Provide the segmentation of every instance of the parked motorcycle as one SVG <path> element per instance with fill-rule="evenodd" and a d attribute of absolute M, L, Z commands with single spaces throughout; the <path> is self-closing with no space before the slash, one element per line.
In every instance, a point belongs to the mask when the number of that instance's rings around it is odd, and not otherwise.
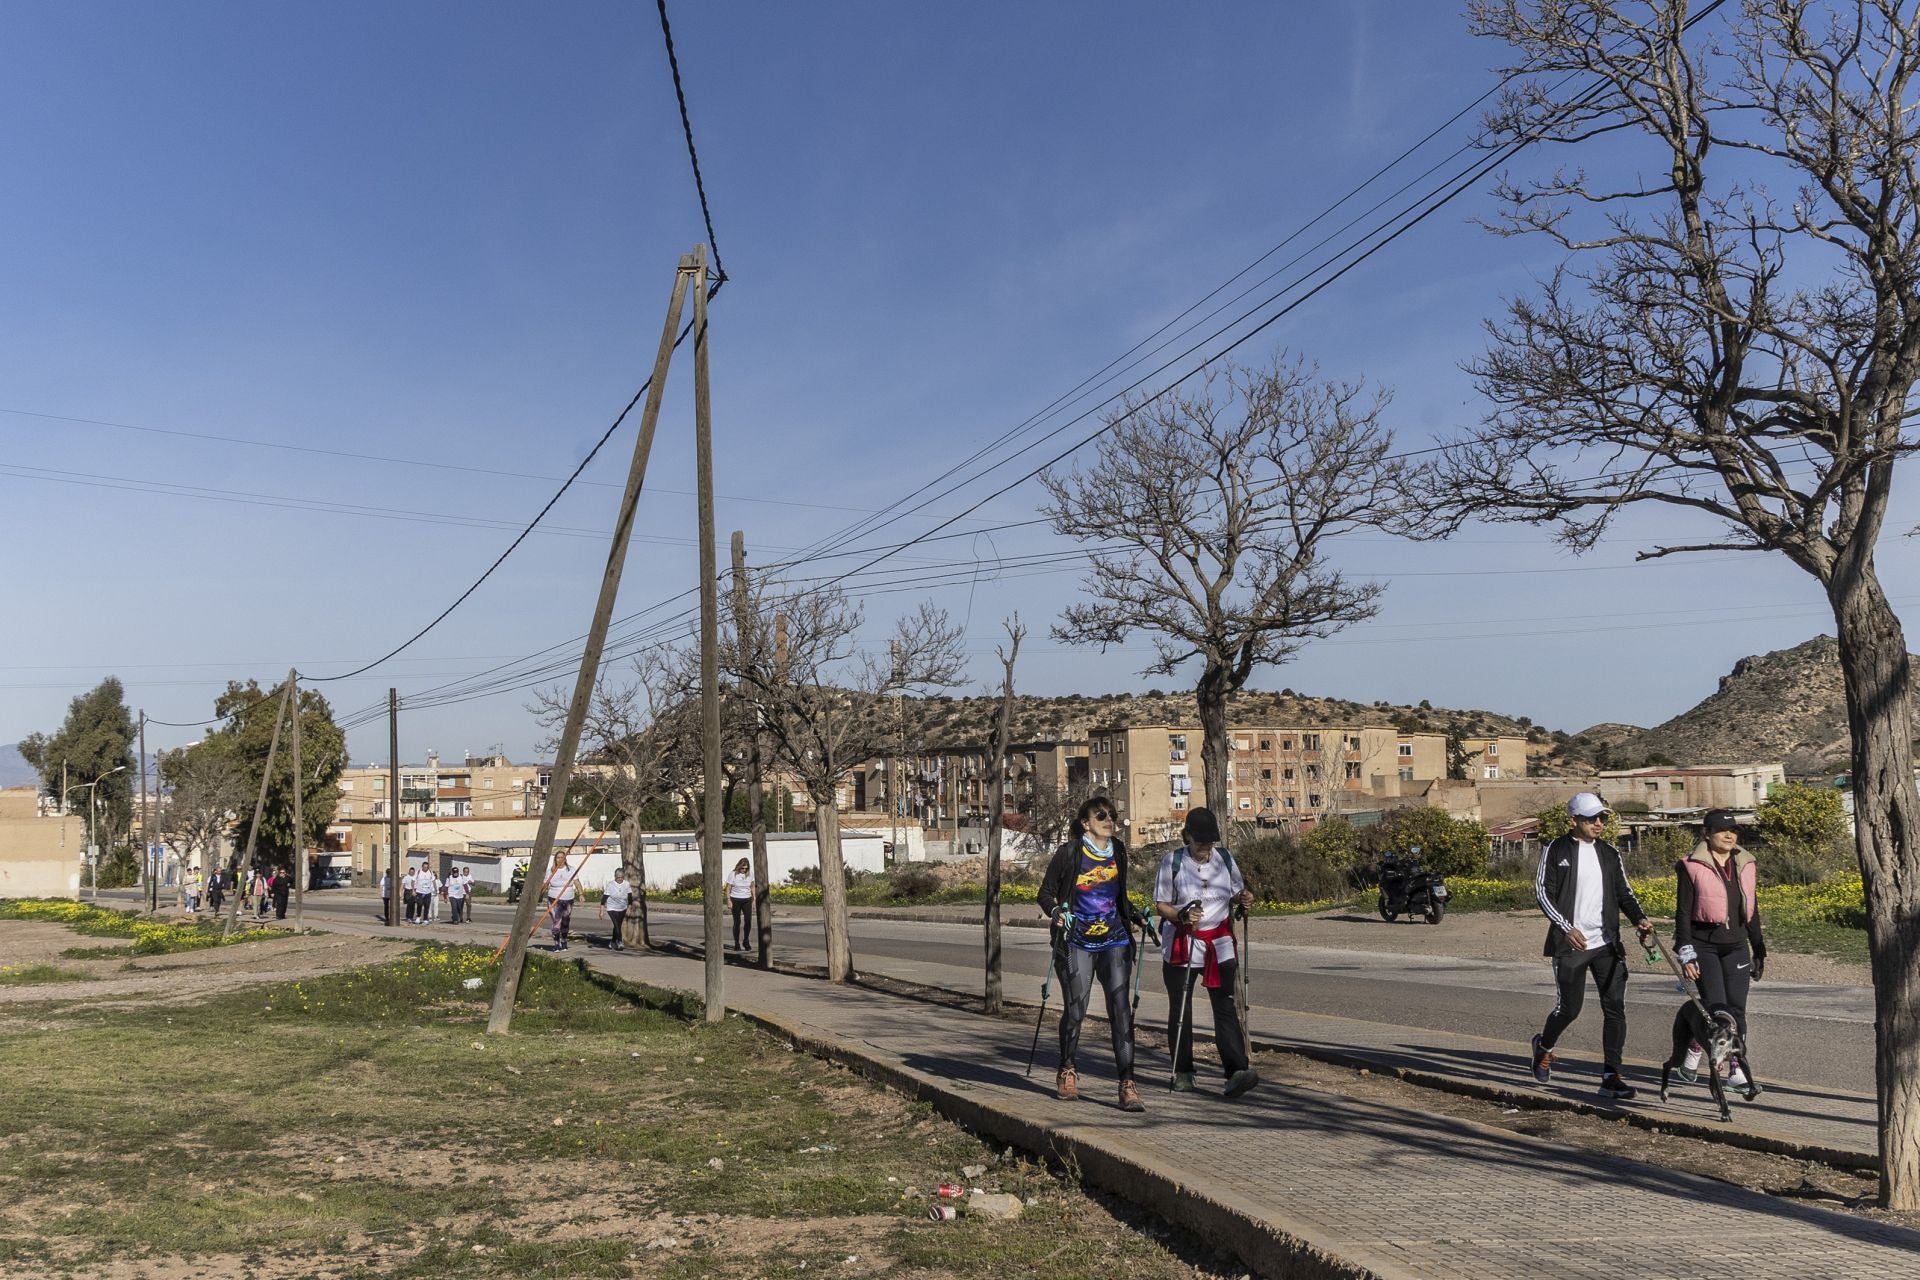
<path fill-rule="evenodd" d="M 524 889 L 525 873 L 524 868 L 516 867 L 510 879 L 506 897 L 507 904 L 515 904 L 519 901 Z"/>
<path fill-rule="evenodd" d="M 1378 908 L 1383 919 L 1391 923 L 1402 915 L 1423 915 L 1429 924 L 1438 924 L 1444 916 L 1450 894 L 1443 877 L 1422 867 L 1419 847 L 1413 847 L 1403 859 L 1390 852 L 1383 857 L 1379 873 L 1380 886 Z"/>

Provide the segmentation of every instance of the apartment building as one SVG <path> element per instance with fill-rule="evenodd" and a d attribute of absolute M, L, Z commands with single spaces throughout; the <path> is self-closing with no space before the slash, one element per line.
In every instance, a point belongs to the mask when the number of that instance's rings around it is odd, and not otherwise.
<path fill-rule="evenodd" d="M 1774 788 L 1787 782 L 1783 763 L 1754 763 L 1728 766 L 1658 767 L 1600 772 L 1597 789 L 1602 798 L 1611 805 L 1641 804 L 1650 812 L 1720 808 L 1755 810 Z"/>
<path fill-rule="evenodd" d="M 1233 727 L 1228 734 L 1228 812 L 1223 819 L 1273 827 L 1307 827 L 1333 814 L 1370 807 L 1380 799 L 1397 798 L 1448 774 L 1447 736 L 1440 733 L 1405 733 L 1386 725 L 1296 727 Z M 1198 725 L 1096 729 L 1092 734 L 1089 759 L 1092 786 L 1112 795 L 1135 840 L 1152 842 L 1174 837 L 1188 809 L 1205 803 L 1206 785 Z M 1476 777 L 1525 776 L 1525 738 L 1502 736 L 1466 741 L 1467 769 Z"/>
<path fill-rule="evenodd" d="M 443 763 L 435 753 L 429 754 L 425 765 L 401 765 L 399 772 L 399 815 L 404 819 L 488 817 L 522 817 L 539 815 L 551 778 L 551 765 L 514 765 L 503 756 L 466 757 L 460 764 Z M 390 771 L 382 767 L 347 768 L 341 775 L 335 817 L 337 824 L 391 817 Z"/>
<path fill-rule="evenodd" d="M 857 812 L 894 814 L 936 829 L 975 825 L 985 821 L 990 811 L 993 774 L 989 745 L 950 745 L 931 747 L 904 759 L 867 761 L 853 771 L 848 784 L 850 801 Z M 1088 744 L 1085 740 L 1012 743 L 1002 763 L 1008 813 L 1018 813 L 1030 808 L 1036 796 L 1070 791 L 1086 781 Z"/>

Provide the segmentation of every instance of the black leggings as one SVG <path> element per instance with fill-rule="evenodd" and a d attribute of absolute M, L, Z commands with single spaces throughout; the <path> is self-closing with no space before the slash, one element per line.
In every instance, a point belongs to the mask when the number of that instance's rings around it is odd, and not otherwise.
<path fill-rule="evenodd" d="M 1547 1020 L 1541 1036 L 1543 1047 L 1552 1049 L 1565 1029 L 1577 1019 L 1583 1007 L 1587 974 L 1590 969 L 1600 994 L 1603 1016 L 1603 1048 L 1605 1069 L 1617 1073 L 1622 1063 L 1626 1033 L 1624 998 L 1628 969 L 1625 961 L 1607 945 L 1595 949 L 1565 953 L 1555 958 L 1554 965 L 1559 1000 Z"/>
<path fill-rule="evenodd" d="M 1133 1038 L 1128 988 L 1131 976 L 1130 947 L 1120 946 L 1091 952 L 1070 944 L 1065 947 L 1064 963 L 1060 968 L 1064 1005 L 1059 1032 L 1061 1065 L 1075 1066 L 1081 1025 L 1089 1006 L 1092 985 L 1096 974 L 1104 990 L 1118 1077 L 1124 1081 L 1133 1077 Z"/>
<path fill-rule="evenodd" d="M 1727 944 L 1695 943 L 1700 975 L 1698 983 L 1703 1002 L 1710 1012 L 1725 1011 L 1732 1013 L 1742 1036 L 1747 1032 L 1746 1006 L 1751 979 L 1752 959 L 1748 944 L 1744 941 Z"/>
<path fill-rule="evenodd" d="M 747 941 L 752 932 L 752 911 L 753 899 L 747 898 L 731 897 L 732 923 L 736 948 L 746 950 Z"/>
<path fill-rule="evenodd" d="M 1194 1069 L 1192 1021 L 1192 1000 L 1204 992 L 1211 1004 L 1216 1047 L 1224 1071 L 1229 1076 L 1249 1066 L 1245 1035 L 1240 1023 L 1235 998 L 1238 959 L 1220 962 L 1218 966 L 1219 987 L 1204 987 L 1201 969 L 1179 968 L 1163 963 L 1163 977 L 1169 1000 L 1169 1051 L 1174 1053 L 1173 1044 L 1179 1044 L 1173 1069 L 1177 1072 L 1192 1073 Z M 1184 1012 L 1184 1026 L 1174 1020 L 1176 1012 Z"/>

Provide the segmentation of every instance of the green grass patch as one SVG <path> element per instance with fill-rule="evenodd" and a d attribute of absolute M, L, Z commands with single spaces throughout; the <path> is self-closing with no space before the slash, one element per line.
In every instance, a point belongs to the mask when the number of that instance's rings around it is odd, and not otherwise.
<path fill-rule="evenodd" d="M 44 963 L 0 967 L 0 986 L 15 986 L 92 980 L 92 975 Z"/>
<path fill-rule="evenodd" d="M 224 937 L 219 920 L 181 919 L 153 919 L 136 912 L 107 909 L 92 904 L 56 899 L 0 901 L 0 918 L 62 924 L 84 935 L 131 939 L 130 948 L 112 950 L 112 954 L 162 955 L 284 936 L 284 931 L 269 929 L 240 929 Z"/>
<path fill-rule="evenodd" d="M 924 1107 L 784 1045 L 738 1017 L 706 1024 L 692 999 L 630 988 L 546 956 L 530 956 L 512 1036 L 483 1032 L 497 970 L 488 949 L 424 945 L 397 961 L 304 981 L 234 990 L 200 1004 L 131 1011 L 67 1004 L 54 1027 L 0 1037 L 0 1071 L 11 1101 L 0 1113 L 0 1267 L 40 1274 L 193 1259 L 219 1273 L 280 1258 L 317 1271 L 424 1277 L 485 1276 L 784 1275 L 818 1251 L 822 1266 L 849 1251 L 820 1224 L 856 1219 L 889 1256 L 935 1250 L 919 1275 L 972 1275 L 1046 1257 L 1088 1198 L 1034 1164 L 1006 1159 Z M 943 1223 L 952 1239 L 919 1244 L 925 1194 L 969 1163 L 992 1169 L 976 1181 L 1058 1207 L 991 1230 Z M 1091 1244 L 1045 1275 L 1096 1274 L 1098 1258 L 1123 1257 L 1142 1280 L 1181 1273 L 1172 1254 L 1109 1219 Z M 786 1222 L 750 1257 L 731 1247 L 726 1221 Z M 138 1063 L 144 1080 L 174 1082 L 150 1105 L 128 1106 L 127 1063 Z M 645 1253 L 648 1223 L 664 1223 L 683 1247 Z M 684 1215 L 728 1215 L 713 1225 L 685 1224 Z"/>

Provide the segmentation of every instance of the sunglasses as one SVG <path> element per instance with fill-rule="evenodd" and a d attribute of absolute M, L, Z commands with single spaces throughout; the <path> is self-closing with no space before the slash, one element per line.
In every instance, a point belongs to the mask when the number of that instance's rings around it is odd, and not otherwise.
<path fill-rule="evenodd" d="M 1603 823 L 1611 816 L 1610 812 L 1604 811 L 1598 814 L 1577 816 L 1574 820 L 1585 822 L 1598 822 Z"/>
<path fill-rule="evenodd" d="M 1089 813 L 1089 819 L 1093 821 L 1113 821 L 1113 815 L 1111 812 L 1104 810 L 1096 810 Z"/>

